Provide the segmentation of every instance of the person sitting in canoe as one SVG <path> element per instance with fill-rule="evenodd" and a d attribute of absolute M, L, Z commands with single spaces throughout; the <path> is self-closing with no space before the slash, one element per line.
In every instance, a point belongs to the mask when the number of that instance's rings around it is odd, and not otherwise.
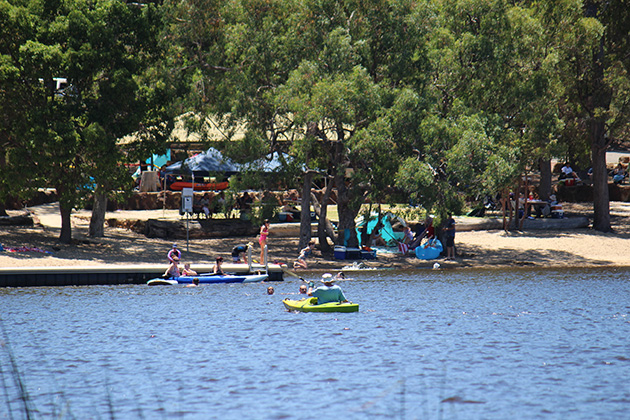
<path fill-rule="evenodd" d="M 223 258 L 221 257 L 217 257 L 216 260 L 216 262 L 213 268 L 213 274 L 216 275 L 225 275 L 221 266 L 223 262 Z"/>
<path fill-rule="evenodd" d="M 324 286 L 320 286 L 313 290 L 313 281 L 309 282 L 308 296 L 318 297 L 318 304 L 333 302 L 348 302 L 341 288 L 337 285 L 333 285 L 334 279 L 331 273 L 326 273 L 322 275 L 321 283 L 322 282 Z"/>
<path fill-rule="evenodd" d="M 171 278 L 178 278 L 180 275 L 179 266 L 178 268 L 179 259 L 177 256 L 173 256 L 172 261 L 162 277 L 166 279 Z"/>

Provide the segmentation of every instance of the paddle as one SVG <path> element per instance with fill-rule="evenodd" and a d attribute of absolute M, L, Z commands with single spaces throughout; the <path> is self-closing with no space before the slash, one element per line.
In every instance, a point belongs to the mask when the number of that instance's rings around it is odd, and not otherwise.
<path fill-rule="evenodd" d="M 306 282 L 306 280 L 298 275 L 294 272 L 288 269 L 284 269 L 283 271 L 288 274 L 301 280 L 302 281 Z"/>

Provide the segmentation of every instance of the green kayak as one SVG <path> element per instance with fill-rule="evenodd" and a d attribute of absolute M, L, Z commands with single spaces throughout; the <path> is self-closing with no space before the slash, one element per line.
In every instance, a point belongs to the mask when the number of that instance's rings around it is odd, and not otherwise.
<path fill-rule="evenodd" d="M 307 298 L 300 300 L 296 300 L 284 299 L 283 302 L 288 311 L 315 312 L 358 312 L 359 308 L 359 304 L 348 302 L 332 302 L 321 304 L 317 304 L 317 300 L 316 296 L 311 298 Z"/>

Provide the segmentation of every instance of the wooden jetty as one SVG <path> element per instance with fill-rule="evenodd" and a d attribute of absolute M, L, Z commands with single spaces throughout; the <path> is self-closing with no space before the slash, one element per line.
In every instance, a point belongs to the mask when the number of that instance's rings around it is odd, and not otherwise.
<path fill-rule="evenodd" d="M 134 265 L 67 266 L 47 267 L 30 267 L 0 268 L 0 287 L 24 287 L 57 286 L 115 285 L 144 284 L 149 280 L 160 276 L 165 272 L 166 264 L 136 264 Z M 265 265 L 257 264 L 235 264 L 225 263 L 222 267 L 225 272 L 242 274 L 269 273 L 269 281 L 282 281 L 286 265 L 272 264 Z M 208 273 L 212 271 L 213 264 L 197 264 L 194 269 L 199 273 Z"/>

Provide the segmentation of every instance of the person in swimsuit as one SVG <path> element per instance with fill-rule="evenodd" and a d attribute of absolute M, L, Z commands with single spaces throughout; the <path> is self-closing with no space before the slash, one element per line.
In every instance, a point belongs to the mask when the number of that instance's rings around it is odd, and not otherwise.
<path fill-rule="evenodd" d="M 199 279 L 195 277 L 194 279 L 193 277 L 192 283 L 187 285 L 186 287 L 195 287 L 199 286 Z"/>
<path fill-rule="evenodd" d="M 308 268 L 307 262 L 306 261 L 307 257 L 311 255 L 312 252 L 315 245 L 314 241 L 310 241 L 307 246 L 301 250 L 297 260 L 293 264 L 293 268 Z"/>
<path fill-rule="evenodd" d="M 197 272 L 191 269 L 190 264 L 191 263 L 186 263 L 185 262 L 184 267 L 182 270 L 182 275 L 185 276 L 193 276 L 197 275 Z"/>
<path fill-rule="evenodd" d="M 177 244 L 175 242 L 172 246 L 172 248 L 167 254 L 167 259 L 171 262 L 173 262 L 174 257 L 176 257 L 179 259 L 181 259 L 181 251 L 177 248 Z"/>
<path fill-rule="evenodd" d="M 264 249 L 267 244 L 267 238 L 269 234 L 269 220 L 267 219 L 266 218 L 261 227 L 260 231 L 259 240 L 258 240 L 261 248 L 260 259 L 260 263 L 263 264 L 264 262 Z"/>
<path fill-rule="evenodd" d="M 223 258 L 221 257 L 217 257 L 216 260 L 216 262 L 213 268 L 213 274 L 218 275 L 225 275 L 225 273 L 223 271 L 221 266 L 223 262 Z"/>
<path fill-rule="evenodd" d="M 179 266 L 178 268 L 179 258 L 176 256 L 174 256 L 171 263 L 163 275 L 163 278 L 167 279 L 170 278 L 178 278 L 180 275 Z"/>

